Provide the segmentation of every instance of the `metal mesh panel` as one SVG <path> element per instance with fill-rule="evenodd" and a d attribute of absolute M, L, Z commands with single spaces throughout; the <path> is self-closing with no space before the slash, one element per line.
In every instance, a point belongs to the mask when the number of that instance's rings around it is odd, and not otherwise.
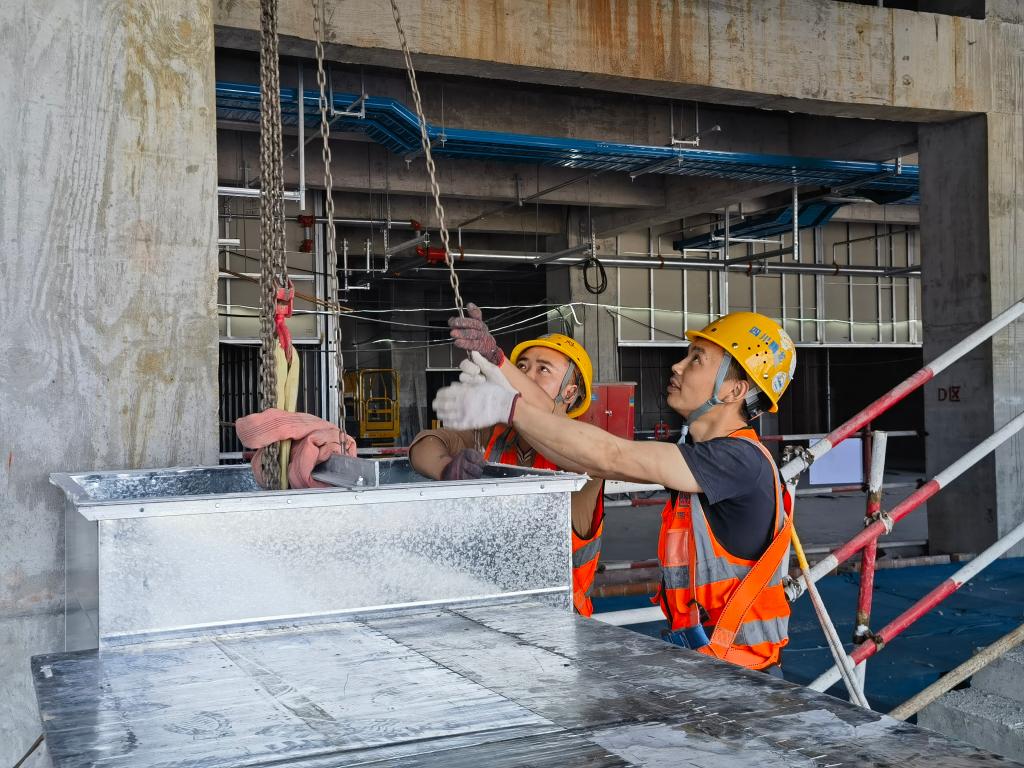
<path fill-rule="evenodd" d="M 255 346 L 221 344 L 219 357 L 220 413 L 219 445 L 221 454 L 242 452 L 243 448 L 235 433 L 234 424 L 235 420 L 258 410 L 258 370 L 259 348 Z M 300 357 L 300 383 L 297 410 L 319 416 L 324 416 L 321 368 L 323 364 L 321 349 L 310 346 L 295 347 Z"/>

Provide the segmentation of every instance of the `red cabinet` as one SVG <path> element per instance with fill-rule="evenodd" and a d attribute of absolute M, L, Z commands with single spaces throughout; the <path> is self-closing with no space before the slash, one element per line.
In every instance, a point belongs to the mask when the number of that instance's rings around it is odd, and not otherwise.
<path fill-rule="evenodd" d="M 598 426 L 617 436 L 630 440 L 634 439 L 635 419 L 634 408 L 635 382 L 616 382 L 612 383 L 594 383 L 590 408 L 578 419 Z"/>

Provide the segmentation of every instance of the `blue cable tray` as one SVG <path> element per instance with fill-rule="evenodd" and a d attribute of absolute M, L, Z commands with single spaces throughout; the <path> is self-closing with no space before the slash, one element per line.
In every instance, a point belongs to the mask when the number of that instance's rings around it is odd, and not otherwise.
<path fill-rule="evenodd" d="M 775 213 L 749 217 L 730 226 L 730 238 L 766 238 L 792 232 L 792 206 Z M 797 224 L 800 229 L 825 225 L 843 204 L 815 201 L 800 206 Z M 719 247 L 725 232 L 724 225 L 708 233 L 673 242 L 673 247 L 677 250 Z"/>
<path fill-rule="evenodd" d="M 744 181 L 827 186 L 848 185 L 863 180 L 857 191 L 884 193 L 885 202 L 917 200 L 920 174 L 916 165 L 905 165 L 899 170 L 895 163 L 850 161 L 653 146 L 441 127 L 427 124 L 427 135 L 436 143 L 431 152 L 438 157 L 498 160 L 549 165 L 588 170 L 634 172 L 649 169 L 651 173 L 717 178 Z M 420 150 L 419 123 L 416 115 L 397 99 L 369 96 L 364 100 L 365 116 L 336 116 L 334 129 L 363 133 L 398 155 Z M 252 123 L 259 122 L 260 91 L 257 85 L 220 82 L 216 86 L 217 116 L 219 120 Z M 282 125 L 298 125 L 298 89 L 281 88 Z M 314 130 L 319 126 L 319 91 L 306 89 L 303 96 L 306 127 Z M 334 93 L 334 110 L 343 111 L 358 100 L 358 94 Z"/>

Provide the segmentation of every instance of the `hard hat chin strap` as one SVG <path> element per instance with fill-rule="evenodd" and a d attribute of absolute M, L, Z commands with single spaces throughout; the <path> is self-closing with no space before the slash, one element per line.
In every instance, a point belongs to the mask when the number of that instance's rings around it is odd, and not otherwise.
<path fill-rule="evenodd" d="M 574 362 L 570 360 L 569 365 L 559 387 L 558 393 L 554 400 L 555 404 L 559 405 L 565 402 L 564 393 L 565 389 L 569 384 L 575 372 L 576 367 Z"/>
<path fill-rule="evenodd" d="M 692 412 L 683 420 L 688 424 L 693 424 L 712 408 L 725 403 L 716 395 L 721 388 L 727 376 L 732 359 L 732 357 L 729 353 L 725 353 L 716 376 L 711 397 L 704 403 Z"/>

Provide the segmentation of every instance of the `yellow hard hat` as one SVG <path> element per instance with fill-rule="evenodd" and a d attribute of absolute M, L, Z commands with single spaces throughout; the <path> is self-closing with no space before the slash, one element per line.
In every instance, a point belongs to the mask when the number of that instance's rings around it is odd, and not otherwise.
<path fill-rule="evenodd" d="M 511 363 L 515 364 L 522 353 L 527 349 L 534 347 L 546 347 L 562 353 L 573 363 L 580 372 L 583 380 L 583 390 L 581 402 L 566 414 L 571 418 L 575 418 L 583 414 L 589 409 L 591 402 L 593 371 L 591 359 L 583 346 L 570 337 L 559 333 L 553 333 L 520 343 L 514 347 L 509 358 Z"/>
<path fill-rule="evenodd" d="M 770 413 L 777 413 L 779 400 L 792 380 L 796 365 L 796 354 L 795 347 L 788 333 L 775 321 L 762 314 L 749 312 L 735 312 L 724 316 L 699 331 L 687 331 L 685 335 L 691 341 L 702 339 L 720 346 L 742 367 L 752 381 L 771 402 Z"/>

